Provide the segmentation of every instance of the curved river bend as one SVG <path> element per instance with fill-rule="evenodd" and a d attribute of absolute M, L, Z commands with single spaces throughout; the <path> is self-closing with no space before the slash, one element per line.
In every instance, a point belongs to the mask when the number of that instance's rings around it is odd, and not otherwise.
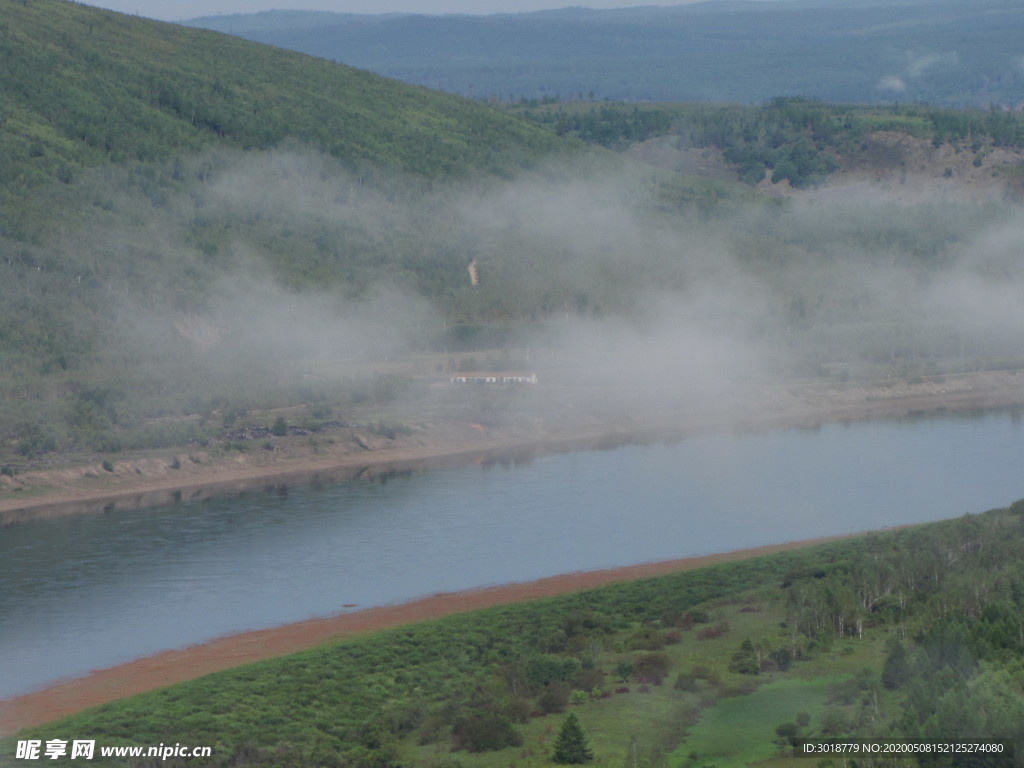
<path fill-rule="evenodd" d="M 253 492 L 199 503 L 32 522 L 0 530 L 0 698 L 26 692 L 49 682 L 228 633 L 271 626 L 434 593 L 823 536 L 940 519 L 1006 505 L 1024 494 L 1024 432 L 1018 415 L 1005 413 L 823 426 L 818 429 L 696 436 L 671 445 L 628 446 L 610 450 L 550 455 L 519 465 L 474 466 L 275 493 Z"/>

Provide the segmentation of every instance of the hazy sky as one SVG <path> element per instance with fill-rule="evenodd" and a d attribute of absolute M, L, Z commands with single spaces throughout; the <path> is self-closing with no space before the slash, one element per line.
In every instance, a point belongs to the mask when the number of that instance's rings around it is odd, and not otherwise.
<path fill-rule="evenodd" d="M 273 9 L 323 10 L 344 13 L 376 13 L 399 12 L 433 14 L 456 13 L 488 14 L 493 13 L 513 13 L 574 6 L 597 8 L 611 8 L 659 5 L 682 5 L 696 0 L 91 0 L 86 4 L 167 21 L 177 21 L 201 16 L 256 12 Z"/>

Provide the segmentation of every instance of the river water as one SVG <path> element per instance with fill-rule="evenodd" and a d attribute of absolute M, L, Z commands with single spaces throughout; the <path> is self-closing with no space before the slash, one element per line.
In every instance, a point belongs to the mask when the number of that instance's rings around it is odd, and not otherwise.
<path fill-rule="evenodd" d="M 257 491 L 195 503 L 30 522 L 0 530 L 0 698 L 32 690 L 54 680 L 237 631 L 262 628 L 352 609 L 396 602 L 432 593 L 538 578 L 568 572 L 626 565 L 952 517 L 1007 504 L 1024 495 L 1024 429 L 1017 414 L 1000 413 L 825 425 L 813 430 L 708 434 L 672 443 L 542 456 L 526 463 L 467 467 L 271 492 Z"/>

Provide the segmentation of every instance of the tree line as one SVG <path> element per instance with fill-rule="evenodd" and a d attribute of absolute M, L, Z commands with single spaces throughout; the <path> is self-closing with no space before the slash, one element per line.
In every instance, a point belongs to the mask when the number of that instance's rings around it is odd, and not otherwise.
<path fill-rule="evenodd" d="M 654 137 L 671 137 L 682 147 L 717 148 L 735 168 L 738 180 L 755 185 L 771 169 L 773 181 L 788 179 L 795 188 L 819 185 L 840 167 L 841 159 L 858 155 L 867 136 L 874 132 L 897 131 L 933 142 L 934 147 L 949 143 L 979 154 L 995 148 L 1024 149 L 1024 117 L 1021 113 L 994 106 L 988 109 L 953 109 L 922 104 L 881 106 L 864 106 L 832 104 L 806 98 L 777 97 L 760 106 L 700 105 L 633 105 L 620 103 L 539 105 L 524 101 L 508 107 L 562 134 L 617 150 Z"/>

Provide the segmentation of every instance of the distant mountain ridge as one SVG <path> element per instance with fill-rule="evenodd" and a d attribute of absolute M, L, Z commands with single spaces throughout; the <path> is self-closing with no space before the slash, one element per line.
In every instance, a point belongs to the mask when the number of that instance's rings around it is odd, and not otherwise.
<path fill-rule="evenodd" d="M 576 8 L 520 14 L 431 16 L 404 14 L 377 16 L 288 11 L 200 18 L 185 22 L 364 68 L 411 83 L 479 98 L 507 99 L 588 96 L 624 100 L 760 103 L 776 95 L 795 95 L 848 103 L 924 102 L 950 106 L 1024 105 L 1024 50 L 1020 45 L 1024 5 L 1006 0 L 920 2 L 916 0 L 779 0 L 773 3 L 720 1 L 677 6 L 606 10 Z"/>

